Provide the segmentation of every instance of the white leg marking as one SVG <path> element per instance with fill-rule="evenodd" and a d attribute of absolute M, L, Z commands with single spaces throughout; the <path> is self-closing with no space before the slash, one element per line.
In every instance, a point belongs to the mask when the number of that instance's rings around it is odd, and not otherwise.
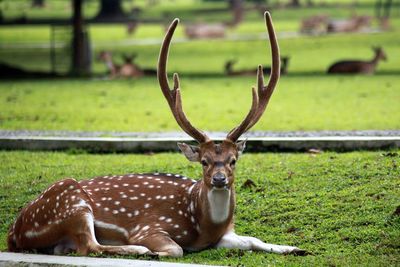
<path fill-rule="evenodd" d="M 147 247 L 134 245 L 112 246 L 108 246 L 100 245 L 102 247 L 106 249 L 111 249 L 115 250 L 118 249 L 118 250 L 117 254 L 121 255 L 138 254 L 152 254 L 150 250 Z M 91 235 L 92 235 L 95 242 L 99 245 L 96 239 L 94 229 L 94 224 L 96 224 L 96 227 L 100 227 L 104 226 L 104 227 L 118 231 L 119 231 L 124 234 L 128 235 L 128 233 L 125 229 L 112 224 L 105 223 L 100 221 L 94 221 L 93 219 L 93 215 L 91 214 L 87 214 L 88 221 L 90 228 Z"/>
<path fill-rule="evenodd" d="M 39 236 L 44 234 L 50 230 L 49 226 L 42 229 L 43 230 L 37 231 L 27 231 L 26 230 L 25 235 L 27 238 L 31 238 Z"/>
<path fill-rule="evenodd" d="M 99 228 L 103 228 L 107 229 L 121 233 L 124 237 L 128 238 L 129 236 L 129 234 L 127 230 L 114 224 L 107 223 L 97 220 L 94 221 L 95 226 Z"/>
<path fill-rule="evenodd" d="M 229 232 L 224 235 L 216 246 L 218 248 L 234 248 L 244 250 L 256 250 L 268 252 L 281 254 L 300 253 L 304 251 L 296 247 L 271 244 L 265 243 L 258 239 L 253 237 L 243 236 L 239 236 L 233 232 Z"/>

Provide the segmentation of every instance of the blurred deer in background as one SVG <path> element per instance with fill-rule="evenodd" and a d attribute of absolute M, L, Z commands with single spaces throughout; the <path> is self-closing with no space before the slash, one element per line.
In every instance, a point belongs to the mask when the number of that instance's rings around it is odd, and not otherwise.
<path fill-rule="evenodd" d="M 62 254 L 73 251 L 83 255 L 91 253 L 122 254 L 152 254 L 179 257 L 183 255 L 183 250 L 196 251 L 211 247 L 244 249 L 284 254 L 305 254 L 305 251 L 296 247 L 267 244 L 256 238 L 237 235 L 234 231 L 234 219 L 235 199 L 234 174 L 236 163 L 245 147 L 245 141 L 238 141 L 241 135 L 255 125 L 264 112 L 279 78 L 279 49 L 270 15 L 266 12 L 265 17 L 272 53 L 272 70 L 268 84 L 264 85 L 262 65 L 258 66 L 257 81 L 257 89 L 253 87 L 251 109 L 242 122 L 228 133 L 226 139 L 219 143 L 215 143 L 203 132 L 192 125 L 183 111 L 178 74 L 173 75 L 174 87 L 170 88 L 166 69 L 170 43 L 179 21 L 175 19 L 170 26 L 161 47 L 158 66 L 158 78 L 161 89 L 179 126 L 189 135 L 198 142 L 198 146 L 179 143 L 179 147 L 188 160 L 201 163 L 204 177 L 198 181 L 179 175 L 168 173 L 156 173 L 101 176 L 88 180 L 77 181 L 70 178 L 54 183 L 37 198 L 24 207 L 8 233 L 8 251 L 39 250 Z"/>
<path fill-rule="evenodd" d="M 145 76 L 154 76 L 158 72 L 154 69 L 143 69 L 134 63 L 134 59 L 138 56 L 136 54 L 129 56 L 123 54 L 124 63 L 120 65 L 114 63 L 111 52 L 101 51 L 98 56 L 99 60 L 104 62 L 110 74 L 110 78 L 135 78 Z"/>
<path fill-rule="evenodd" d="M 234 28 L 243 20 L 244 10 L 242 6 L 237 6 L 232 9 L 233 17 L 231 21 L 222 23 L 199 23 L 189 24 L 185 26 L 184 30 L 186 37 L 190 39 L 223 38 L 226 36 L 226 32 L 228 28 Z"/>
<path fill-rule="evenodd" d="M 327 27 L 327 33 L 346 32 L 354 32 L 369 28 L 371 24 L 371 19 L 373 19 L 369 16 L 358 16 L 354 15 L 352 18 L 345 20 L 333 20 L 328 22 Z"/>
<path fill-rule="evenodd" d="M 316 15 L 318 16 L 314 16 L 307 18 L 306 18 L 301 21 L 300 32 L 304 34 L 306 34 L 317 35 L 326 33 L 327 29 L 328 17 L 327 15 Z"/>
<path fill-rule="evenodd" d="M 257 69 L 239 70 L 233 70 L 233 65 L 238 61 L 234 60 L 230 60 L 225 63 L 225 74 L 229 76 L 242 76 L 253 75 L 257 74 Z M 287 74 L 287 71 L 290 57 L 281 57 L 281 61 L 280 74 Z M 263 70 L 263 75 L 267 75 L 271 73 L 271 67 L 264 67 Z"/>
<path fill-rule="evenodd" d="M 134 66 L 134 68 L 138 70 L 145 76 L 155 76 L 157 73 L 157 69 L 145 68 L 140 67 L 136 62 L 135 64 L 135 59 L 137 58 L 137 54 L 130 55 L 132 56 L 123 55 L 124 63 L 124 65 L 130 66 Z"/>
<path fill-rule="evenodd" d="M 381 47 L 374 47 L 373 49 L 375 54 L 373 58 L 369 61 L 355 60 L 345 60 L 339 61 L 335 63 L 330 66 L 327 72 L 330 73 L 353 74 L 357 73 L 364 74 L 371 74 L 375 73 L 377 65 L 380 60 L 386 61 L 387 58 L 385 53 Z"/>

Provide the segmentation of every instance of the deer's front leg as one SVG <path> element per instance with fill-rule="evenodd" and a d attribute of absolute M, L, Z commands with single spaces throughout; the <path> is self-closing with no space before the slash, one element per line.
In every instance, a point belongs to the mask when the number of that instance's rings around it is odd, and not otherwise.
<path fill-rule="evenodd" d="M 160 256 L 178 257 L 182 257 L 183 255 L 183 249 L 173 240 L 166 234 L 162 233 L 154 233 L 145 238 L 139 242 L 136 241 L 135 243 L 148 248 L 157 255 Z"/>
<path fill-rule="evenodd" d="M 230 248 L 235 249 L 233 248 L 244 250 L 255 250 L 268 252 L 282 254 L 286 254 L 305 255 L 306 251 L 296 247 L 279 245 L 265 243 L 258 239 L 253 237 L 244 236 L 240 236 L 232 231 L 224 235 L 216 246 L 218 248 Z"/>

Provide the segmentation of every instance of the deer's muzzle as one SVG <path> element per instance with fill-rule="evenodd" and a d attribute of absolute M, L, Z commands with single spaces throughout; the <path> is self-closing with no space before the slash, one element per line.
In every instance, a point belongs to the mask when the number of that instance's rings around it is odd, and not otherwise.
<path fill-rule="evenodd" d="M 213 175 L 211 183 L 214 187 L 221 188 L 227 186 L 228 182 L 228 180 L 225 174 L 221 172 L 217 172 L 217 173 Z"/>

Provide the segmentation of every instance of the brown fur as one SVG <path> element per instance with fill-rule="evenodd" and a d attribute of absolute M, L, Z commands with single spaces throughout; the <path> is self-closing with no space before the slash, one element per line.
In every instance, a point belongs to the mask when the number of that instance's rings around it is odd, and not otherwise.
<path fill-rule="evenodd" d="M 382 60 L 386 61 L 386 55 L 382 48 L 374 48 L 375 55 L 370 61 L 354 60 L 347 60 L 339 61 L 335 63 L 328 68 L 328 73 L 349 74 L 371 74 L 375 73 L 376 68 L 379 61 Z"/>

